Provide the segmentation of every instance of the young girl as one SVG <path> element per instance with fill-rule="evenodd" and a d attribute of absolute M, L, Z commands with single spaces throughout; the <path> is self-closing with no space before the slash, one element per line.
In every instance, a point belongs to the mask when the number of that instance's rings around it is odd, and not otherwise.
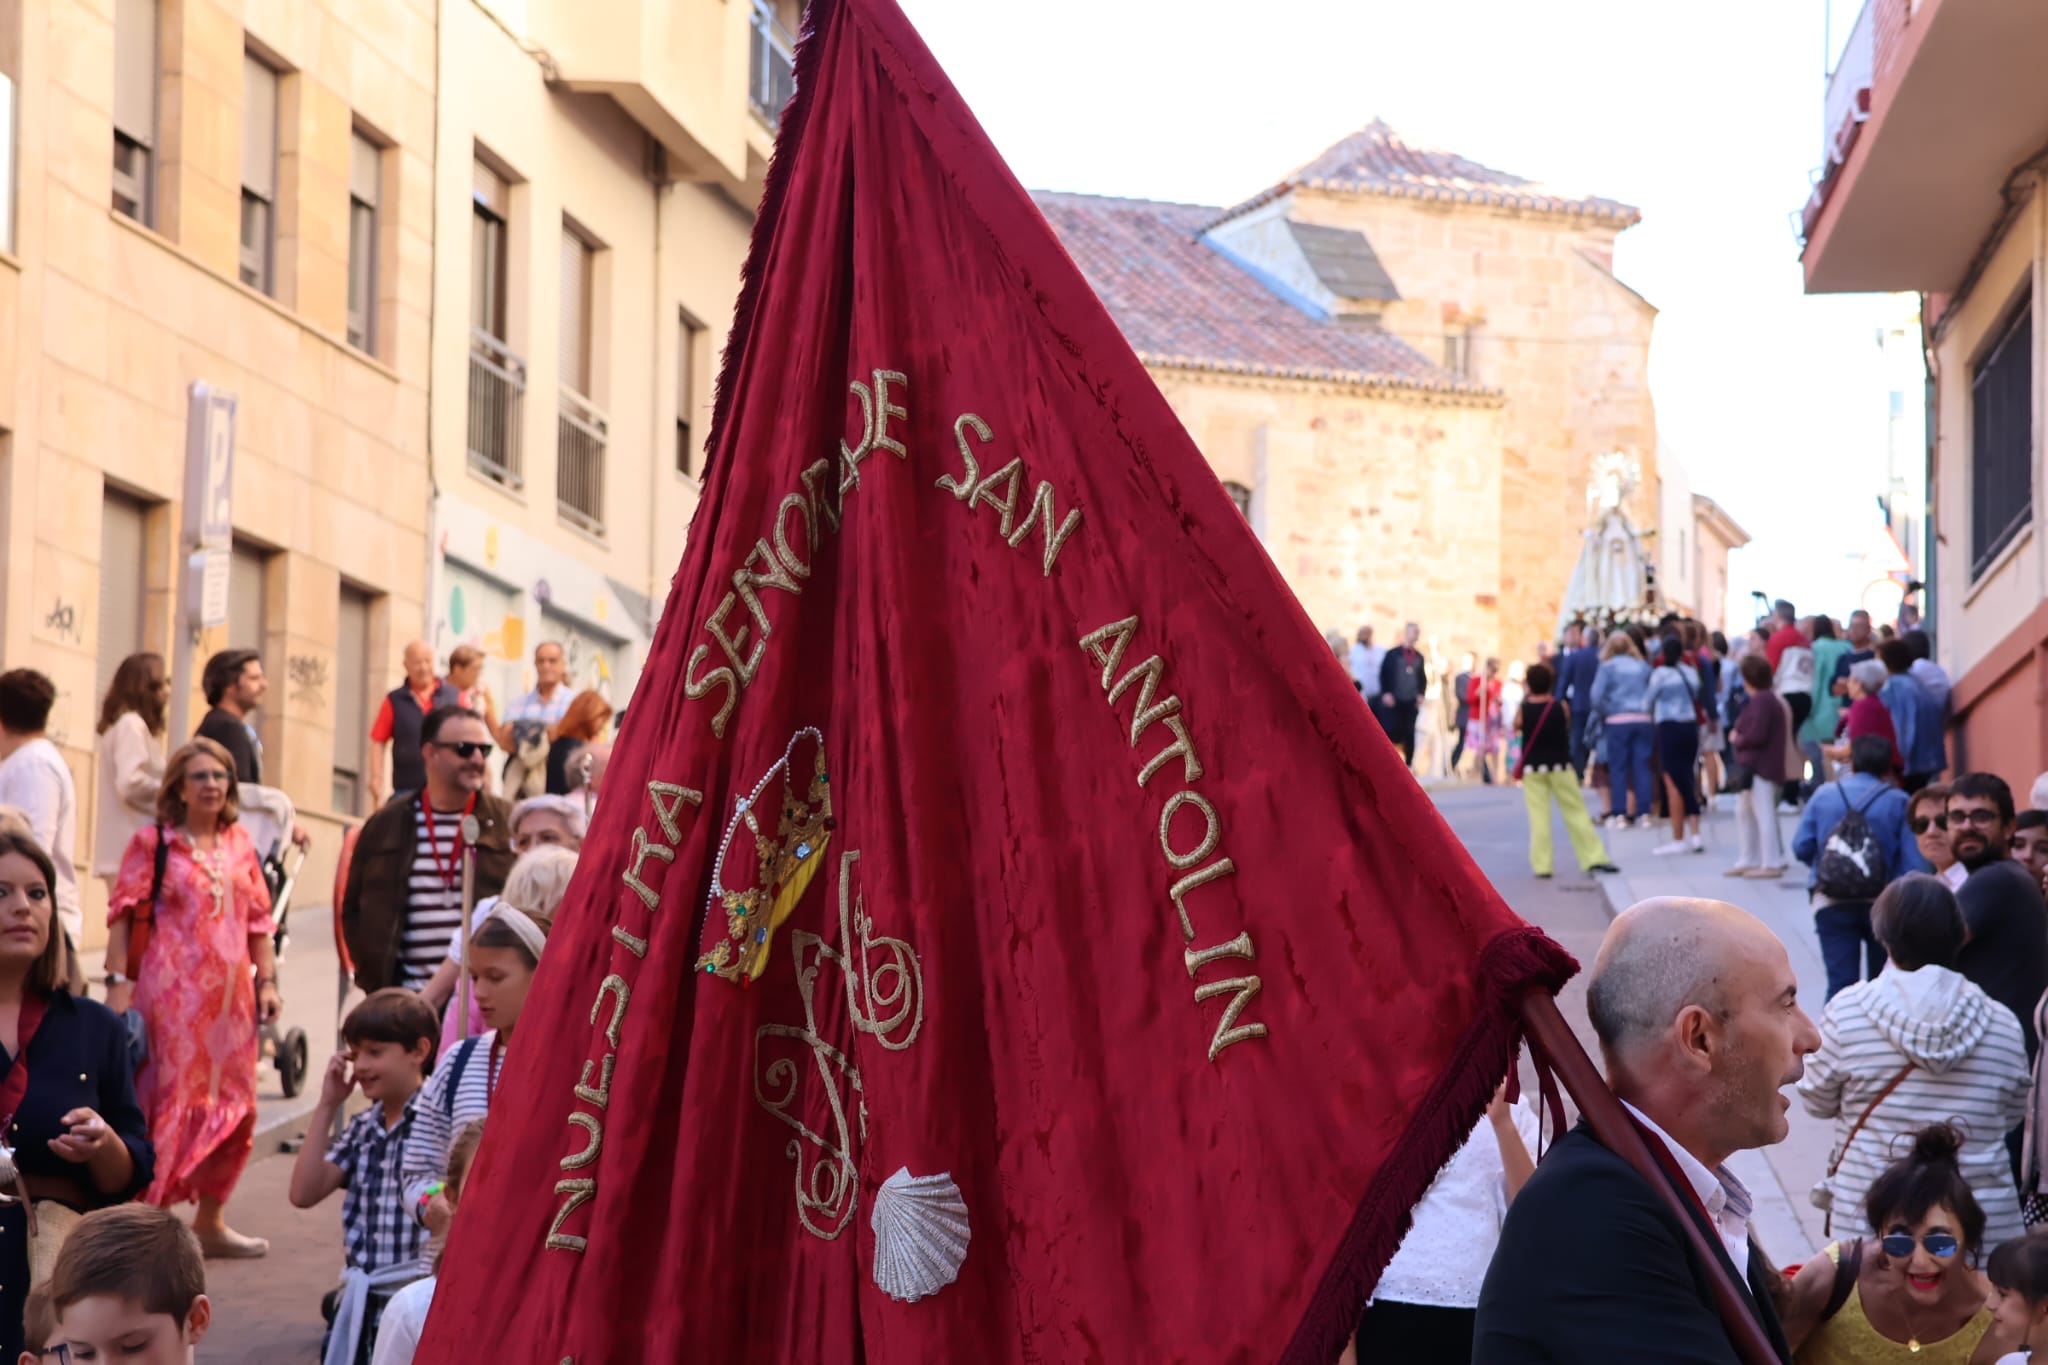
<path fill-rule="evenodd" d="M 372 1365 L 411 1365 L 424 1328 L 437 1282 L 438 1254 L 434 1266 L 436 1274 L 408 1285 L 391 1298 L 381 1321 Z M 451 1210 L 459 1205 L 462 1187 L 481 1141 L 483 1123 L 481 1119 L 469 1123 L 460 1131 L 448 1153 L 448 1177 L 446 1197 Z"/>
<path fill-rule="evenodd" d="M 438 1242 L 453 1217 L 453 1203 L 444 1188 L 453 1134 L 488 1111 L 502 1072 L 504 1059 L 552 924 L 549 917 L 518 908 L 501 898 L 484 924 L 471 938 L 468 968 L 474 997 L 489 1031 L 463 1041 L 444 1057 L 414 1100 L 412 1128 L 406 1144 L 403 1172 L 406 1207 Z"/>
<path fill-rule="evenodd" d="M 1996 1331 L 2008 1343 L 2017 1343 L 2019 1348 L 1999 1358 L 1997 1365 L 2027 1365 L 2030 1355 L 2048 1361 L 2048 1232 L 2038 1231 L 2003 1243 L 1991 1254 L 1986 1272 L 1993 1288 L 1990 1302 Z"/>

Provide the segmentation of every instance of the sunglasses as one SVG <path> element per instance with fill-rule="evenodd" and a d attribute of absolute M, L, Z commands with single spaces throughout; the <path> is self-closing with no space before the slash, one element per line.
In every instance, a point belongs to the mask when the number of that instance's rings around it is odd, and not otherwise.
<path fill-rule="evenodd" d="M 1930 817 L 1916 817 L 1910 820 L 1909 825 L 1915 836 L 1925 834 L 1931 827 L 1945 832 L 1948 827 L 1948 817 L 1944 814 Z"/>
<path fill-rule="evenodd" d="M 440 743 L 436 746 L 450 751 L 465 760 L 481 756 L 487 756 L 493 752 L 493 745 L 488 742 L 466 742 Z"/>
<path fill-rule="evenodd" d="M 1930 1233 L 1916 1243 L 1937 1259 L 1947 1259 L 1955 1256 L 1959 1249 L 1959 1241 L 1954 1235 L 1946 1233 Z M 1884 1253 L 1890 1258 L 1902 1260 L 1911 1257 L 1917 1240 L 1909 1234 L 1895 1233 L 1886 1235 L 1879 1240 Z"/>

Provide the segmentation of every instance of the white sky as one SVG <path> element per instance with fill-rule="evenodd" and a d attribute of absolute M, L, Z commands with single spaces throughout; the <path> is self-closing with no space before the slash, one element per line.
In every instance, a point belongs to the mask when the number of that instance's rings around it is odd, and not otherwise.
<path fill-rule="evenodd" d="M 1803 203 L 1822 144 L 1823 0 L 1728 0 L 1708 8 L 1649 0 L 1293 0 L 1286 4 L 1048 0 L 1005 6 L 982 0 L 899 0 L 1026 186 L 1226 205 L 1248 196 L 1378 115 L 1414 142 L 1447 147 L 1494 168 L 1639 205 L 1645 220 L 1620 237 L 1616 273 L 1660 307 L 1651 376 L 1664 440 L 1682 459 L 1695 491 L 1717 499 L 1755 538 L 1733 561 L 1731 595 L 1745 610 L 1751 588 L 1845 615 L 1860 584 L 1852 559 L 1881 525 L 1886 400 L 1875 336 L 1890 307 L 1880 296 L 1805 297 L 1790 213 Z M 1837 46 L 1858 0 L 1835 0 Z"/>

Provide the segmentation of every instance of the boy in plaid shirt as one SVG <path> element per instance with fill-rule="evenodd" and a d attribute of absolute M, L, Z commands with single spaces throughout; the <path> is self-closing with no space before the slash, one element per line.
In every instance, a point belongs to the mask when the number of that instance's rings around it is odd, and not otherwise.
<path fill-rule="evenodd" d="M 346 1263 L 341 1287 L 328 1295 L 330 1329 L 325 1365 L 344 1365 L 367 1360 L 381 1306 L 397 1288 L 426 1272 L 421 1258 L 426 1232 L 405 1208 L 401 1174 L 412 1118 L 409 1106 L 432 1063 L 441 1023 L 432 1008 L 415 992 L 392 987 L 372 993 L 346 1016 L 342 1032 L 349 1047 L 329 1060 L 317 1106 L 309 1122 L 309 1138 L 298 1154 L 290 1187 L 291 1202 L 298 1208 L 310 1208 L 343 1189 L 342 1228 Z M 332 1129 L 337 1114 L 357 1085 L 372 1105 L 352 1118 L 337 1141 L 323 1153 L 318 1137 Z"/>

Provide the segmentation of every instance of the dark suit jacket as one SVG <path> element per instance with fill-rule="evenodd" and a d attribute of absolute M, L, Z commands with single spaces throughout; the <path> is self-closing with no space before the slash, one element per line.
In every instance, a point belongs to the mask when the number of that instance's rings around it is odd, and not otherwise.
<path fill-rule="evenodd" d="M 1555 1143 L 1511 1205 L 1479 1301 L 1472 1365 L 1741 1365 L 1709 1296 L 1707 1269 L 1688 1246 L 1678 1214 L 1618 1156 L 1600 1144 L 1583 1125 Z M 1761 1289 L 1772 1272 L 1752 1245 L 1747 1280 L 1759 1320 L 1783 1361 L 1791 1358 L 1773 1307 Z M 1695 1211 L 1687 1213 L 1704 1232 L 1720 1263 L 1734 1272 L 1718 1237 Z"/>

